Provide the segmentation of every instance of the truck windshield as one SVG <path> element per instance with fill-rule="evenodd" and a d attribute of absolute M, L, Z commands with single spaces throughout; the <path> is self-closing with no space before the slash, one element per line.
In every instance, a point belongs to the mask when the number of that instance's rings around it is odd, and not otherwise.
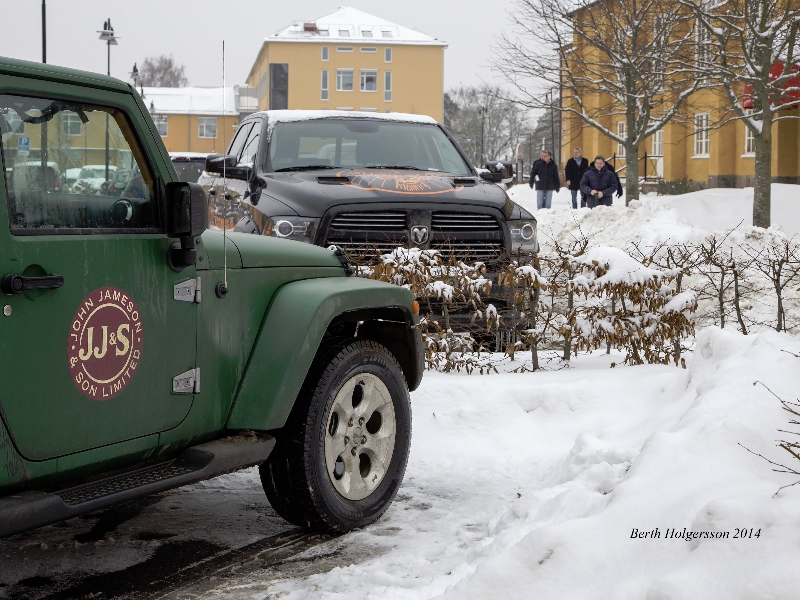
<path fill-rule="evenodd" d="M 441 129 L 434 125 L 361 119 L 343 119 L 339 118 L 275 123 L 269 146 L 270 163 L 273 171 L 288 171 L 312 169 L 389 168 L 409 169 L 444 173 L 460 176 L 472 176 L 473 172 Z"/>

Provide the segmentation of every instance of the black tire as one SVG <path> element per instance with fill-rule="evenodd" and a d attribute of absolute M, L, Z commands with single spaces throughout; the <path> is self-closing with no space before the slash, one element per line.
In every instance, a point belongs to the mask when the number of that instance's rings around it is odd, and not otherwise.
<path fill-rule="evenodd" d="M 411 442 L 411 411 L 409 394 L 402 370 L 390 351 L 377 342 L 352 339 L 321 351 L 311 368 L 285 427 L 277 433 L 276 448 L 260 469 L 262 485 L 273 509 L 290 523 L 309 529 L 347 532 L 374 522 L 388 509 L 404 476 Z"/>

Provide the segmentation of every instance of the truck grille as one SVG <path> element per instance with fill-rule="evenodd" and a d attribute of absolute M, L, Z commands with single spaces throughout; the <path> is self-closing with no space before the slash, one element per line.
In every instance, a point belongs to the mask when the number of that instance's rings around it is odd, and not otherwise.
<path fill-rule="evenodd" d="M 363 213 L 346 213 L 335 216 L 331 221 L 330 228 L 338 230 L 388 232 L 404 231 L 407 227 L 407 222 L 406 213 L 402 212 L 367 212 Z"/>
<path fill-rule="evenodd" d="M 433 231 L 448 232 L 500 231 L 500 226 L 493 216 L 484 214 L 457 213 L 435 212 L 432 215 L 431 225 Z"/>
<path fill-rule="evenodd" d="M 446 255 L 454 254 L 459 261 L 484 261 L 491 270 L 505 252 L 503 229 L 497 218 L 491 214 L 448 211 L 427 211 L 413 209 L 409 211 L 369 211 L 341 213 L 331 219 L 325 239 L 325 246 L 338 245 L 356 262 L 374 262 L 376 255 L 389 253 L 399 246 L 409 247 L 412 226 L 428 227 L 427 239 L 420 247 L 439 251 Z"/>
<path fill-rule="evenodd" d="M 493 263 L 499 260 L 505 251 L 505 246 L 500 242 L 480 241 L 438 240 L 433 240 L 430 245 L 431 249 L 440 251 L 443 254 L 447 255 L 451 253 L 461 260 L 470 262 L 473 261 L 479 261 L 489 263 Z"/>

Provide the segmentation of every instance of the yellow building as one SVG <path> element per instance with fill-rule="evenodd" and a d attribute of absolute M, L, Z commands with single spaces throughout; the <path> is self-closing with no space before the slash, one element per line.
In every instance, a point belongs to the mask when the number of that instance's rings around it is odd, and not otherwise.
<path fill-rule="evenodd" d="M 755 156 L 752 136 L 743 122 L 731 116 L 729 98 L 722 87 L 705 87 L 692 95 L 684 105 L 681 114 L 661 131 L 647 139 L 639 150 L 639 175 L 651 181 L 661 179 L 667 182 L 686 180 L 692 188 L 723 187 L 749 187 L 754 184 Z M 625 148 L 595 128 L 588 126 L 578 117 L 562 112 L 561 129 L 561 164 L 565 164 L 575 147 L 581 147 L 584 155 L 591 159 L 598 154 L 604 155 L 620 168 L 625 165 Z M 776 121 L 773 126 L 773 155 L 772 168 L 773 182 L 800 184 L 800 119 Z M 604 107 L 608 116 L 600 120 L 601 124 L 612 131 L 620 133 L 625 132 L 625 117 L 621 107 L 611 107 L 608 98 L 600 94 L 588 94 L 582 97 L 588 113 Z M 575 43 L 570 51 L 589 53 L 597 51 L 583 43 Z M 571 100 L 565 96 L 562 100 L 566 106 Z M 787 113 L 797 116 L 798 108 Z"/>
<path fill-rule="evenodd" d="M 343 7 L 334 12 L 311 21 L 298 21 L 265 39 L 247 78 L 247 85 L 255 88 L 259 110 L 274 109 L 331 109 L 370 112 L 399 112 L 428 115 L 441 122 L 443 118 L 444 66 L 444 51 L 446 43 L 415 30 L 409 29 L 349 7 Z"/>
<path fill-rule="evenodd" d="M 256 107 L 253 91 L 244 86 L 223 87 L 143 88 L 143 101 L 150 111 L 168 151 L 173 152 L 224 153 L 241 118 L 255 111 Z"/>

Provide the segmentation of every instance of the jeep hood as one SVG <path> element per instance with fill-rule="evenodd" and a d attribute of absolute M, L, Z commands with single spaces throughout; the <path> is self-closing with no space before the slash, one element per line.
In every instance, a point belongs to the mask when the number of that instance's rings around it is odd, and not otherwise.
<path fill-rule="evenodd" d="M 199 261 L 196 269 L 219 269 L 223 268 L 225 254 L 227 254 L 227 268 L 310 267 L 336 267 L 343 276 L 344 272 L 339 261 L 331 251 L 311 244 L 243 233 L 228 232 L 226 241 L 221 230 L 208 230 L 202 234 L 202 248 L 198 247 Z"/>

